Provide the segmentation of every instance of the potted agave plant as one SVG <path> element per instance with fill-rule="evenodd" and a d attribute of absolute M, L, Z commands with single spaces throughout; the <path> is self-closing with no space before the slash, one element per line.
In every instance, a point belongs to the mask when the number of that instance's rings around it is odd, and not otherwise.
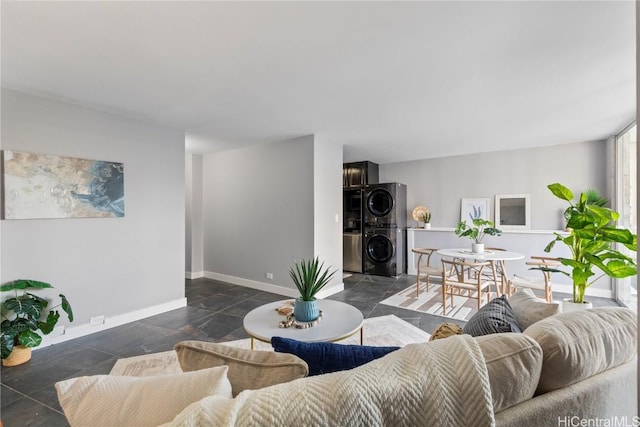
<path fill-rule="evenodd" d="M 14 292 L 13 296 L 3 301 L 0 307 L 0 312 L 2 319 L 0 326 L 0 350 L 3 366 L 14 366 L 26 362 L 31 359 L 31 348 L 40 345 L 42 338 L 38 331 L 45 335 L 52 332 L 60 317 L 58 306 L 66 313 L 69 321 L 73 321 L 73 312 L 65 295 L 59 294 L 61 302 L 48 310 L 49 300 L 27 291 L 33 289 L 54 288 L 50 284 L 34 280 L 19 279 L 0 286 L 0 292 Z"/>
<path fill-rule="evenodd" d="M 324 268 L 324 261 L 321 264 L 317 256 L 312 260 L 302 260 L 298 262 L 289 270 L 290 276 L 298 289 L 300 296 L 295 300 L 294 309 L 294 316 L 296 320 L 303 322 L 308 322 L 318 319 L 320 312 L 316 295 L 324 286 L 330 282 L 337 270 L 330 273 L 328 268 Z"/>
<path fill-rule="evenodd" d="M 502 231 L 496 228 L 493 222 L 482 218 L 474 218 L 472 221 L 472 225 L 468 225 L 465 220 L 459 222 L 454 233 L 460 237 L 468 237 L 473 241 L 472 246 L 472 253 L 484 253 L 484 245 L 482 241 L 485 235 L 500 236 Z"/>
<path fill-rule="evenodd" d="M 577 201 L 573 202 L 574 196 L 573 192 L 561 184 L 555 183 L 547 186 L 556 197 L 568 202 L 569 206 L 564 213 L 568 235 L 557 233 L 555 239 L 544 248 L 545 252 L 549 252 L 558 241 L 564 244 L 571 250 L 571 258 L 559 258 L 561 264 L 569 268 L 569 271 L 553 268 L 544 267 L 536 268 L 541 270 L 561 273 L 571 278 L 573 286 L 573 295 L 570 301 L 563 302 L 563 311 L 569 311 L 579 308 L 588 308 L 592 305 L 585 301 L 585 290 L 597 280 L 605 275 L 614 278 L 623 278 L 632 276 L 637 274 L 637 266 L 633 259 L 614 248 L 614 244 L 620 244 L 635 252 L 637 247 L 637 237 L 630 230 L 616 227 L 615 222 L 619 217 L 619 213 L 605 206 L 607 201 L 596 195 L 593 190 L 581 193 Z M 595 268 L 602 272 L 596 276 Z"/>
<path fill-rule="evenodd" d="M 423 213 L 422 217 L 424 224 L 425 222 L 424 228 L 426 229 L 430 229 L 431 227 L 431 221 L 432 215 L 430 211 L 431 210 L 426 209 Z"/>

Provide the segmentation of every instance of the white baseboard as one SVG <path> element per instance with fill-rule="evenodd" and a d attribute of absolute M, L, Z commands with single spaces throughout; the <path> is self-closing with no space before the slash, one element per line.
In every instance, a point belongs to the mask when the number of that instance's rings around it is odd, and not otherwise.
<path fill-rule="evenodd" d="M 188 279 L 196 279 L 205 277 L 204 275 L 204 271 L 192 272 L 185 271 L 185 278 Z"/>
<path fill-rule="evenodd" d="M 35 348 L 35 350 L 70 340 L 88 335 L 149 317 L 187 306 L 187 298 L 181 298 L 169 302 L 122 314 L 106 317 L 104 323 L 99 325 L 91 325 L 88 323 L 63 329 L 63 333 L 56 336 L 44 336 L 41 345 Z M 55 329 L 52 334 L 56 333 Z"/>
<path fill-rule="evenodd" d="M 272 284 L 234 276 L 227 275 L 219 273 L 206 271 L 204 273 L 204 277 L 250 288 L 264 291 L 295 298 L 299 296 L 297 289 Z M 324 289 L 317 294 L 317 297 L 322 299 L 344 290 L 344 283 L 340 283 Z"/>

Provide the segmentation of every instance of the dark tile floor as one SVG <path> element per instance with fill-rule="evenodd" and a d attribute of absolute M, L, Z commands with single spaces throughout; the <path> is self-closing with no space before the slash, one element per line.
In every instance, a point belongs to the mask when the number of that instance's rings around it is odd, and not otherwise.
<path fill-rule="evenodd" d="M 247 338 L 242 325 L 243 316 L 257 306 L 286 298 L 279 295 L 207 279 L 186 280 L 186 294 L 188 306 L 183 308 L 45 348 L 33 352 L 32 360 L 21 366 L 0 369 L 0 415 L 5 427 L 22 426 L 68 426 L 57 399 L 54 384 L 58 381 L 79 376 L 103 374 L 108 374 L 118 358 L 127 357 L 169 350 L 180 340 L 194 339 L 219 342 Z M 383 299 L 411 285 L 416 276 L 402 276 L 398 278 L 391 278 L 354 274 L 344 279 L 345 290 L 329 298 L 349 303 L 360 309 L 366 318 L 393 314 L 428 332 L 445 320 L 441 317 L 422 314 L 379 304 Z M 613 301 L 605 299 L 594 299 L 594 305 L 616 305 Z"/>

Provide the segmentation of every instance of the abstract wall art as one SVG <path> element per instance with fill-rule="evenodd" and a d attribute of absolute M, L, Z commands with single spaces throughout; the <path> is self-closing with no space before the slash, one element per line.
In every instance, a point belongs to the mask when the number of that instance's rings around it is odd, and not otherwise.
<path fill-rule="evenodd" d="M 122 163 L 77 158 L 43 154 L 3 150 L 4 219 L 72 218 L 89 217 L 124 217 L 124 168 Z"/>
<path fill-rule="evenodd" d="M 489 220 L 489 198 L 463 198 L 461 201 L 461 221 L 467 221 L 467 224 L 471 224 L 473 220 L 479 218 Z"/>

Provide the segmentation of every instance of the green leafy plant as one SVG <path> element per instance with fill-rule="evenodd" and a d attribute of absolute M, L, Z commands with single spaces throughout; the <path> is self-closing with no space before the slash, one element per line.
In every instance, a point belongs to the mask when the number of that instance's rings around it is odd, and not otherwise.
<path fill-rule="evenodd" d="M 431 213 L 429 210 L 427 210 L 423 212 L 422 219 L 424 223 L 430 223 L 431 221 L 432 214 Z"/>
<path fill-rule="evenodd" d="M 300 294 L 300 299 L 304 301 L 311 301 L 315 299 L 315 295 L 328 283 L 337 271 L 329 272 L 329 268 L 324 268 L 324 262 L 320 263 L 316 256 L 313 260 L 302 260 L 298 262 L 289 270 L 290 276 L 294 282 Z"/>
<path fill-rule="evenodd" d="M 537 268 L 541 270 L 561 273 L 571 278 L 573 283 L 573 302 L 584 303 L 585 290 L 600 278 L 606 275 L 613 278 L 623 278 L 632 276 L 637 274 L 637 266 L 634 260 L 614 248 L 616 242 L 635 252 L 637 245 L 637 236 L 633 234 L 629 230 L 615 227 L 615 222 L 619 217 L 619 213 L 604 206 L 607 200 L 586 192 L 581 193 L 576 203 L 573 202 L 574 194 L 566 187 L 558 183 L 548 185 L 549 190 L 557 197 L 570 203 L 564 214 L 567 221 L 568 236 L 555 232 L 556 238 L 545 247 L 545 252 L 550 252 L 557 242 L 562 242 L 571 250 L 572 258 L 558 258 L 563 265 L 569 267 L 571 271 L 543 267 Z M 603 274 L 595 277 L 594 267 L 601 270 Z"/>
<path fill-rule="evenodd" d="M 2 302 L 0 314 L 2 318 L 0 325 L 0 353 L 3 360 L 11 354 L 15 345 L 22 345 L 26 347 L 35 347 L 41 344 L 42 338 L 36 331 L 40 330 L 44 335 L 52 332 L 60 317 L 60 312 L 56 309 L 60 307 L 66 313 L 69 321 L 73 321 L 73 313 L 70 305 L 66 297 L 59 293 L 61 303 L 46 311 L 49 304 L 48 300 L 27 291 L 29 289 L 37 289 L 54 288 L 49 283 L 32 280 L 19 279 L 8 283 L 0 287 L 0 292 L 15 292 L 14 296 L 7 299 Z"/>
<path fill-rule="evenodd" d="M 472 221 L 472 226 L 467 224 L 465 220 L 459 222 L 454 233 L 460 237 L 468 237 L 476 243 L 481 243 L 485 235 L 500 236 L 502 231 L 496 228 L 493 222 L 491 221 L 480 218 L 474 218 Z"/>

